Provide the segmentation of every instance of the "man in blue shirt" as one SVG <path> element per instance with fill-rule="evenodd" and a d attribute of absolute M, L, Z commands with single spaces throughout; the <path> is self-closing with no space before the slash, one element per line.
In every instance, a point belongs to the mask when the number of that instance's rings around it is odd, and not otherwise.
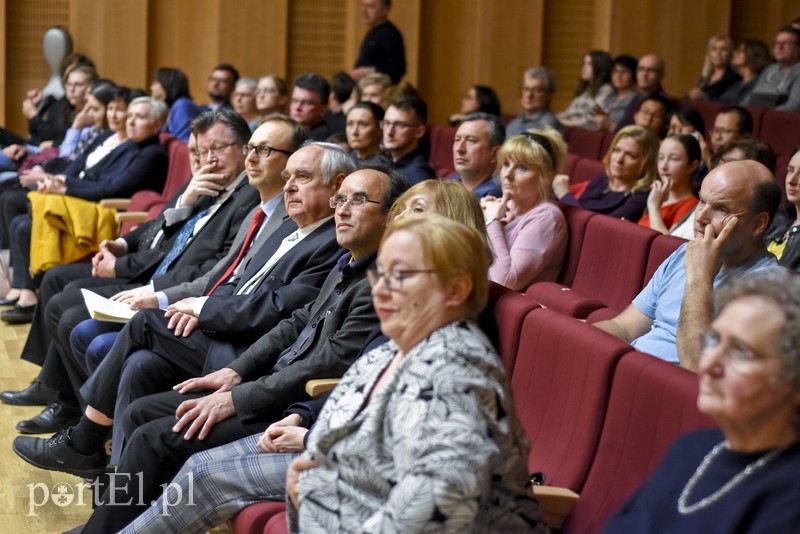
<path fill-rule="evenodd" d="M 495 175 L 497 163 L 497 152 L 505 140 L 504 128 L 496 116 L 485 113 L 478 112 L 466 115 L 457 129 L 453 146 L 453 158 L 455 170 L 459 173 L 455 179 L 460 181 L 479 198 L 486 196 L 502 197 L 501 183 Z"/>

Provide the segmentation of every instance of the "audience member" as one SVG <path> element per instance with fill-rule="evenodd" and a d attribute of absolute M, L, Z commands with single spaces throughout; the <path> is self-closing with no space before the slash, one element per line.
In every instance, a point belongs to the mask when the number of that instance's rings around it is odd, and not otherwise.
<path fill-rule="evenodd" d="M 710 38 L 707 46 L 705 59 L 698 85 L 690 89 L 687 93 L 687 97 L 692 100 L 719 100 L 722 94 L 735 83 L 741 81 L 742 77 L 731 68 L 731 62 L 733 50 L 733 42 L 727 35 L 715 35 Z"/>
<path fill-rule="evenodd" d="M 171 68 L 161 68 L 156 71 L 150 88 L 152 97 L 166 103 L 169 109 L 169 115 L 164 128 L 169 134 L 187 142 L 189 137 L 189 124 L 201 112 L 190 96 L 188 77 L 179 69 Z"/>
<path fill-rule="evenodd" d="M 454 178 L 475 194 L 479 199 L 486 196 L 501 197 L 502 191 L 496 174 L 498 159 L 496 154 L 505 140 L 505 131 L 497 116 L 481 112 L 466 114 L 456 132 L 453 147 L 453 156 L 454 168 L 458 174 Z"/>
<path fill-rule="evenodd" d="M 705 143 L 699 140 L 704 136 L 705 128 L 705 123 L 702 115 L 696 110 L 689 106 L 679 106 L 673 110 L 670 116 L 668 130 L 668 135 L 677 134 L 692 134 L 697 133 L 696 139 L 700 142 Z"/>
<path fill-rule="evenodd" d="M 549 127 L 562 131 L 563 127 L 558 120 L 556 116 L 550 109 L 550 105 L 555 89 L 555 78 L 547 67 L 532 67 L 524 72 L 521 102 L 523 111 L 507 125 L 506 131 L 508 136 L 513 136 L 532 129 L 543 129 Z"/>
<path fill-rule="evenodd" d="M 321 76 L 314 73 L 306 73 L 298 76 L 294 81 L 290 103 L 290 117 L 308 128 L 310 139 L 316 141 L 324 141 L 331 133 L 325 121 L 325 117 L 328 107 L 330 84 Z"/>
<path fill-rule="evenodd" d="M 486 275 L 491 256 L 477 231 L 434 214 L 400 219 L 388 228 L 380 249 L 377 268 L 368 272 L 382 331 L 392 339 L 356 361 L 330 396 L 309 436 L 307 452 L 291 463 L 287 480 L 290 531 L 387 531 L 402 525 L 408 530 L 547 531 L 528 485 L 527 462 L 529 443 L 515 413 L 507 377 L 491 344 L 473 321 L 486 302 L 488 294 Z M 489 411 L 480 407 L 490 397 L 498 404 Z M 415 393 L 421 390 L 432 392 L 424 398 Z M 452 432 L 435 432 L 448 424 Z M 449 451 L 446 462 L 441 455 L 443 447 Z"/>
<path fill-rule="evenodd" d="M 381 73 L 372 73 L 365 76 L 359 80 L 357 85 L 360 95 L 359 99 L 362 101 L 368 101 L 380 106 L 386 108 L 387 104 L 387 92 L 392 85 L 392 80 L 388 75 Z"/>
<path fill-rule="evenodd" d="M 239 78 L 239 73 L 231 64 L 219 64 L 213 70 L 208 82 L 208 95 L 211 100 L 209 104 L 200 107 L 200 112 L 211 111 L 215 111 L 223 107 L 231 109 L 230 99 L 235 87 L 235 85 Z"/>
<path fill-rule="evenodd" d="M 709 168 L 714 155 L 718 152 L 720 147 L 724 145 L 740 139 L 745 139 L 751 137 L 753 130 L 753 118 L 749 111 L 743 107 L 737 105 L 733 106 L 726 106 L 716 115 L 713 126 L 709 133 L 709 144 L 704 146 L 703 161 Z"/>
<path fill-rule="evenodd" d="M 191 454 L 262 432 L 270 424 L 279 419 L 287 405 L 304 398 L 303 387 L 306 380 L 316 376 L 341 376 L 368 342 L 378 334 L 378 322 L 370 299 L 366 271 L 374 263 L 377 247 L 385 226 L 388 209 L 394 200 L 409 184 L 399 173 L 362 169 L 347 177 L 332 203 L 336 204 L 337 240 L 348 251 L 328 276 L 316 301 L 298 311 L 267 333 L 225 369 L 182 383 L 173 391 L 139 399 L 127 410 L 124 422 L 128 439 L 119 464 L 119 472 L 143 472 L 128 488 L 133 496 L 143 491 L 145 504 L 158 497 L 161 483 L 170 479 Z M 84 528 L 84 533 L 117 531 L 145 509 L 133 499 L 130 506 L 113 505 L 122 501 L 113 495 L 127 490 L 118 486 L 107 493 Z M 206 410 L 223 409 L 227 415 L 208 420 Z M 291 174 L 286 188 L 296 188 L 299 174 Z M 353 198 L 360 196 L 375 201 L 353 206 Z M 153 450 L 146 444 L 156 435 L 161 444 Z M 74 469 L 76 465 L 72 463 L 58 468 Z M 181 414 L 176 427 L 175 413 Z"/>
<path fill-rule="evenodd" d="M 457 127 L 464 118 L 464 116 L 473 113 L 480 112 L 490 114 L 499 117 L 501 113 L 501 106 L 499 98 L 495 91 L 491 87 L 484 85 L 475 85 L 470 88 L 465 96 L 462 100 L 460 112 L 449 116 L 449 125 Z"/>
<path fill-rule="evenodd" d="M 661 143 L 658 154 L 658 165 L 659 179 L 652 182 L 647 202 L 647 210 L 638 223 L 667 235 L 668 233 L 693 211 L 698 201 L 693 192 L 693 175 L 697 170 L 701 161 L 701 151 L 699 142 L 691 135 L 678 133 L 670 135 Z"/>
<path fill-rule="evenodd" d="M 401 173 L 413 184 L 436 176 L 435 172 L 419 149 L 420 141 L 426 132 L 427 110 L 427 105 L 420 97 L 412 96 L 402 96 L 393 100 L 387 109 L 381 124 L 383 132 L 383 144 L 386 151 L 391 160 L 391 167 Z"/>
<path fill-rule="evenodd" d="M 785 184 L 785 191 L 784 208 L 776 217 L 765 237 L 768 250 L 776 256 L 780 265 L 796 271 L 800 269 L 800 209 L 797 209 L 800 205 L 800 148 L 796 149 L 789 162 Z"/>
<path fill-rule="evenodd" d="M 697 370 L 698 333 L 708 326 L 711 309 L 709 297 L 712 290 L 712 277 L 714 288 L 748 273 L 777 265 L 774 256 L 762 245 L 762 238 L 777 208 L 780 192 L 767 168 L 755 161 L 739 161 L 721 165 L 710 172 L 703 182 L 694 219 L 695 240 L 681 246 L 662 263 L 644 289 L 624 311 L 611 320 L 598 322 L 595 326 L 631 343 L 636 349 L 692 370 Z M 695 306 L 687 312 L 685 297 L 690 297 L 688 304 Z M 695 324 L 685 324 L 690 318 Z"/>
<path fill-rule="evenodd" d="M 657 95 L 652 95 L 642 100 L 634 116 L 634 124 L 648 130 L 655 135 L 659 139 L 663 137 L 667 123 L 667 117 L 671 109 L 671 102 Z"/>
<path fill-rule="evenodd" d="M 489 279 L 517 291 L 521 291 L 533 283 L 541 281 L 554 281 L 560 272 L 567 244 L 567 224 L 561 210 L 551 202 L 553 178 L 563 167 L 566 156 L 566 145 L 559 133 L 552 129 L 528 132 L 512 137 L 505 142 L 499 152 L 503 197 L 499 198 L 486 196 L 481 201 L 494 260 L 489 270 Z"/>
<path fill-rule="evenodd" d="M 351 150 L 350 157 L 357 163 L 362 163 L 372 160 L 388 164 L 388 159 L 383 155 L 381 150 L 382 132 L 381 125 L 384 115 L 383 108 L 371 102 L 363 101 L 355 104 L 347 114 L 346 128 L 347 142 Z"/>
<path fill-rule="evenodd" d="M 289 99 L 288 88 L 285 79 L 272 75 L 268 75 L 259 79 L 256 91 L 256 106 L 262 118 L 274 113 L 286 113 L 286 105 Z"/>
<path fill-rule="evenodd" d="M 630 125 L 634 123 L 634 116 L 642 101 L 651 96 L 657 95 L 667 101 L 670 101 L 670 97 L 663 88 L 662 84 L 665 74 L 665 65 L 662 58 L 654 54 L 648 54 L 639 59 L 637 66 L 636 78 L 638 93 L 631 101 L 627 107 L 624 116 L 617 125 L 618 130 L 623 127 Z"/>
<path fill-rule="evenodd" d="M 636 86 L 636 77 L 638 61 L 633 56 L 625 55 L 619 55 L 614 60 L 611 73 L 611 82 L 614 92 L 599 102 L 598 106 L 594 111 L 593 119 L 598 130 L 616 131 L 624 116 L 628 105 L 637 97 Z"/>
<path fill-rule="evenodd" d="M 478 198 L 459 183 L 454 181 L 436 180 L 427 180 L 410 187 L 396 201 L 389 212 L 388 217 L 390 221 L 416 214 L 429 213 L 435 213 L 473 228 L 483 235 L 487 244 L 485 219 Z"/>
<path fill-rule="evenodd" d="M 297 180 L 312 179 L 307 182 L 288 183 L 284 188 L 287 216 L 269 237 L 250 263 L 233 280 L 226 272 L 209 284 L 201 297 L 192 296 L 171 304 L 165 314 L 158 310 L 141 310 L 125 325 L 110 351 L 79 391 L 88 405 L 79 423 L 67 432 L 75 452 L 101 460 L 96 465 L 104 466 L 103 441 L 114 420 L 119 421 L 130 401 L 167 390 L 177 382 L 219 370 L 232 362 L 266 332 L 316 298 L 321 286 L 343 252 L 336 241 L 331 200 L 343 178 L 356 167 L 338 147 L 325 143 L 311 143 L 292 154 L 279 173 L 271 173 L 270 180 L 276 181 L 287 174 Z M 272 122 L 253 135 L 254 143 L 270 139 L 285 147 L 291 146 L 291 125 Z M 112 438 L 118 451 L 124 439 L 121 425 L 117 423 Z M 276 159 L 273 171 L 282 168 L 285 161 Z M 22 439 L 33 447 L 44 443 Z M 28 454 L 39 454 L 34 449 L 28 449 Z M 116 464 L 116 452 L 111 460 Z"/>
<path fill-rule="evenodd" d="M 739 104 L 743 103 L 756 84 L 760 73 L 771 63 L 770 51 L 766 44 L 758 40 L 745 40 L 734 50 L 731 65 L 736 72 L 740 75 L 741 79 L 733 84 L 720 96 L 719 100 L 728 104 Z"/>
<path fill-rule="evenodd" d="M 62 265 L 49 270 L 43 280 L 32 325 L 21 358 L 43 366 L 37 381 L 24 391 L 0 393 L 0 400 L 18 404 L 32 397 L 42 403 L 40 392 L 43 386 L 59 392 L 58 401 L 43 412 L 44 422 L 52 428 L 56 417 L 62 425 L 78 412 L 76 392 L 88 376 L 76 363 L 70 349 L 70 334 L 75 326 L 89 317 L 80 288 L 90 288 L 101 296 L 110 297 L 122 291 L 150 284 L 157 291 L 198 277 L 213 267 L 226 253 L 243 219 L 258 201 L 258 192 L 245 180 L 242 147 L 250 137 L 249 129 L 243 119 L 232 110 L 201 113 L 191 125 L 197 139 L 194 148 L 199 162 L 194 177 L 178 191 L 158 217 L 115 241 L 104 242 L 91 264 Z M 20 428 L 35 433 L 43 432 L 40 418 L 35 418 L 29 423 Z"/>
<path fill-rule="evenodd" d="M 331 89 L 328 102 L 328 109 L 326 113 L 325 118 L 329 130 L 332 134 L 344 132 L 346 127 L 346 118 L 347 112 L 354 103 L 353 95 L 358 93 L 355 90 L 355 83 L 351 77 L 345 72 L 338 72 L 332 77 L 330 85 Z"/>
<path fill-rule="evenodd" d="M 798 441 L 798 411 L 800 355 L 800 280 L 784 270 L 772 270 L 737 280 L 717 299 L 718 314 L 703 337 L 703 348 L 698 367 L 699 393 L 697 403 L 699 410 L 711 418 L 720 428 L 694 431 L 678 439 L 648 479 L 606 524 L 603 533 L 627 532 L 701 531 L 732 532 L 792 532 L 800 522 L 800 512 L 796 504 L 799 497 L 796 475 L 800 462 L 800 445 Z"/>
<path fill-rule="evenodd" d="M 404 44 L 402 35 L 397 28 L 388 18 L 391 7 L 391 0 L 361 0 L 361 12 L 362 20 L 369 29 L 362 42 L 358 57 L 354 69 L 349 73 L 354 80 L 359 80 L 368 74 L 377 72 L 387 74 L 395 84 L 400 82 L 406 71 L 406 62 Z"/>
<path fill-rule="evenodd" d="M 777 32 L 774 42 L 773 49 L 774 63 L 766 67 L 759 76 L 755 86 L 750 93 L 742 102 L 746 104 L 769 107 L 780 110 L 800 111 L 800 31 L 792 27 L 784 27 Z"/>
<path fill-rule="evenodd" d="M 232 108 L 247 122 L 252 132 L 260 125 L 262 113 L 258 110 L 256 102 L 256 93 L 258 82 L 255 78 L 245 77 L 238 80 L 235 85 L 231 100 Z"/>
<path fill-rule="evenodd" d="M 613 64 L 612 57 L 606 51 L 594 50 L 584 56 L 580 76 L 580 82 L 573 99 L 568 108 L 557 115 L 558 119 L 564 126 L 571 127 L 576 126 L 596 130 L 597 126 L 593 118 L 601 103 L 607 100 L 614 92 L 614 87 L 610 84 Z"/>
<path fill-rule="evenodd" d="M 141 97 L 132 101 L 129 107 L 125 136 L 117 134 L 97 139 L 87 151 L 67 167 L 63 174 L 49 175 L 38 185 L 38 192 L 75 197 L 99 202 L 102 198 L 128 197 L 141 189 L 162 190 L 168 167 L 168 158 L 158 139 L 158 133 L 163 126 L 167 115 L 167 107 L 163 102 L 147 97 Z M 6 218 L 10 218 L 9 232 L 16 228 L 16 234 L 11 237 L 13 249 L 12 266 L 15 271 L 15 288 L 20 290 L 20 300 L 13 309 L 0 313 L 0 320 L 10 324 L 26 324 L 33 319 L 36 298 L 34 292 L 38 284 L 30 270 L 30 257 L 32 218 L 27 212 L 16 214 L 2 214 Z"/>
<path fill-rule="evenodd" d="M 570 187 L 569 177 L 565 175 L 557 175 L 553 182 L 553 190 L 555 195 L 561 202 L 581 207 L 596 212 L 636 222 L 640 219 L 645 209 L 651 183 L 657 178 L 658 139 L 649 131 L 636 125 L 622 128 L 614 137 L 610 147 L 603 160 L 606 172 L 589 181 Z"/>

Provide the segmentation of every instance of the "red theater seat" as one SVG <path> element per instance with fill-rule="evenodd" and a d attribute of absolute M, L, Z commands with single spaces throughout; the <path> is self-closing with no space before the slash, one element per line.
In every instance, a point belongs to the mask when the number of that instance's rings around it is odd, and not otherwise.
<path fill-rule="evenodd" d="M 233 534 L 261 534 L 266 532 L 265 528 L 270 520 L 275 516 L 284 512 L 285 506 L 285 502 L 263 502 L 250 505 L 245 508 L 229 521 Z"/>
<path fill-rule="evenodd" d="M 593 458 L 606 408 L 614 369 L 621 356 L 633 349 L 629 345 L 608 334 L 574 319 L 545 309 L 535 309 L 525 317 L 511 385 L 519 417 L 532 444 L 529 460 L 529 471 L 544 473 L 546 485 L 565 487 L 577 492 L 581 490 Z"/>
<path fill-rule="evenodd" d="M 591 534 L 599 531 L 605 522 L 642 483 L 659 462 L 668 448 L 679 435 L 694 429 L 712 426 L 711 421 L 696 409 L 697 390 L 697 375 L 684 369 L 640 352 L 632 352 L 623 356 L 615 369 L 606 415 L 595 457 L 579 498 L 563 527 L 562 534 Z"/>
<path fill-rule="evenodd" d="M 438 177 L 444 178 L 455 175 L 455 171 L 453 163 L 453 144 L 456 132 L 456 129 L 451 127 L 438 125 L 429 125 L 428 129 L 431 145 L 431 150 L 429 162 L 435 171 Z"/>
<path fill-rule="evenodd" d="M 572 175 L 570 175 L 570 183 L 574 184 L 586 182 L 605 172 L 605 166 L 601 161 L 590 159 L 582 158 L 577 161 Z"/>
<path fill-rule="evenodd" d="M 578 156 L 595 160 L 602 160 L 602 151 L 605 135 L 605 131 L 591 130 L 578 127 L 574 127 L 569 130 L 567 138 L 569 152 Z"/>
<path fill-rule="evenodd" d="M 589 219 L 595 215 L 593 212 L 577 207 L 560 203 L 557 204 L 566 218 L 568 229 L 568 244 L 566 254 L 560 275 L 558 281 L 563 284 L 569 286 L 573 283 L 574 277 L 576 273 L 585 234 L 586 228 Z"/>

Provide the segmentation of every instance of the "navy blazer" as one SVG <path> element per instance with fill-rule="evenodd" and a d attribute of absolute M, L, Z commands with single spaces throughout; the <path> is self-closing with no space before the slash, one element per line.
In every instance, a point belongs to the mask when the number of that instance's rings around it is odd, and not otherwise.
<path fill-rule="evenodd" d="M 86 151 L 68 166 L 64 173 L 66 177 L 67 195 L 94 201 L 114 197 L 129 197 L 138 191 L 146 189 L 157 191 L 163 190 L 168 168 L 168 157 L 160 143 L 157 135 L 138 143 L 128 140 L 122 143 L 90 169 L 85 169 L 87 156 L 101 145 L 105 139 L 98 138 Z"/>
<path fill-rule="evenodd" d="M 235 295 L 235 291 L 255 275 L 277 249 L 285 237 L 296 229 L 296 224 L 289 219 L 267 239 L 236 283 L 224 283 L 208 298 L 199 316 L 198 327 L 212 337 L 230 341 L 237 355 L 296 310 L 317 298 L 322 285 L 339 258 L 345 251 L 336 242 L 335 223 L 332 218 L 317 228 L 283 256 L 247 295 Z"/>

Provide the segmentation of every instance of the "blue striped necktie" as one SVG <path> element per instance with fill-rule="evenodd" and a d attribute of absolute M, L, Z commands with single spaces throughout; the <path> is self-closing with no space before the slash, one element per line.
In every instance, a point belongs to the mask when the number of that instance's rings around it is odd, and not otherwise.
<path fill-rule="evenodd" d="M 196 224 L 207 212 L 208 208 L 201 210 L 192 217 L 188 219 L 179 232 L 174 242 L 172 247 L 168 252 L 156 270 L 152 278 L 156 278 L 164 275 L 174 261 L 183 250 L 185 246 L 192 237 L 194 228 Z"/>

